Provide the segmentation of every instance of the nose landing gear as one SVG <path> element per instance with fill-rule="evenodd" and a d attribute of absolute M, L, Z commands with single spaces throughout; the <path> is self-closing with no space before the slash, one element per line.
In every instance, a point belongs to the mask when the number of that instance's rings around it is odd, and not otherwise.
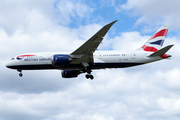
<path fill-rule="evenodd" d="M 18 72 L 20 72 L 19 75 L 21 78 L 23 76 L 22 71 L 21 69 L 17 69 Z"/>
<path fill-rule="evenodd" d="M 24 75 L 21 73 L 19 73 L 19 76 L 22 77 Z"/>

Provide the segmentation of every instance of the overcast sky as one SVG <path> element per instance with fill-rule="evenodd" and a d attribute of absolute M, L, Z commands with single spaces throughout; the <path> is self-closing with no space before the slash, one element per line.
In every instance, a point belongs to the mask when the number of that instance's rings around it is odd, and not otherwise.
<path fill-rule="evenodd" d="M 0 0 L 0 53 L 1 57 L 0 62 L 0 120 L 121 120 L 180 120 L 180 115 L 180 58 L 180 1 L 174 0 L 95 0 L 25 0 Z M 103 26 L 117 19 L 119 19 L 111 28 L 98 49 L 101 50 L 135 50 L 142 46 L 156 31 L 161 25 L 169 24 L 170 28 L 163 46 L 171 44 L 176 45 L 167 52 L 172 55 L 171 59 L 164 60 L 144 65 L 129 68 L 117 69 L 96 70 L 92 72 L 95 78 L 93 81 L 85 79 L 85 74 L 81 74 L 78 78 L 67 79 L 61 78 L 61 71 L 57 70 L 29 71 L 23 71 L 24 76 L 20 78 L 16 70 L 7 69 L 5 65 L 11 58 L 19 54 L 33 52 L 63 52 L 67 51 L 72 52 L 87 40 Z"/>

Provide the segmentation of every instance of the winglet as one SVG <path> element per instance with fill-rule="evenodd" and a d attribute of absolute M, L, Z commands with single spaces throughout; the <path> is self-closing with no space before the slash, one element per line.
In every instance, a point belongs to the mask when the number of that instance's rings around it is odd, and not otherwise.
<path fill-rule="evenodd" d="M 117 21 L 119 20 L 116 20 L 106 25 L 97 32 L 98 34 L 99 32 L 102 36 L 103 37 L 104 37 L 113 24 Z M 97 35 L 95 33 L 95 35 L 93 37 Z"/>
<path fill-rule="evenodd" d="M 149 56 L 149 57 L 162 56 L 173 46 L 175 45 L 169 45 L 155 52 L 150 55 Z"/>

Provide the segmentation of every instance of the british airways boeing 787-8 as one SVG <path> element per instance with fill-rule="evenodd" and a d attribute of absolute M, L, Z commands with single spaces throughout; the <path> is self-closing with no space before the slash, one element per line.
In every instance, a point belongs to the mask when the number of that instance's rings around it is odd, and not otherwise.
<path fill-rule="evenodd" d="M 31 53 L 23 54 L 16 56 L 9 61 L 6 66 L 7 67 L 12 69 L 16 69 L 19 73 L 19 76 L 22 77 L 22 70 L 38 70 L 53 69 L 62 70 L 62 77 L 65 78 L 70 78 L 77 77 L 79 74 L 84 73 L 88 73 L 84 76 L 88 79 L 88 78 L 92 79 L 94 78 L 92 74 L 91 75 L 92 70 L 98 69 L 115 68 L 122 68 L 135 66 L 153 62 L 171 57 L 172 56 L 165 53 L 174 45 L 169 45 L 165 47 L 162 48 L 163 43 L 169 28 L 169 26 L 168 25 L 164 25 L 157 30 L 157 31 L 143 46 L 136 50 L 132 51 L 96 51 L 98 46 L 102 42 L 103 38 L 111 27 L 117 20 L 106 25 L 102 28 L 94 35 L 82 45 L 77 49 L 71 53 Z"/>

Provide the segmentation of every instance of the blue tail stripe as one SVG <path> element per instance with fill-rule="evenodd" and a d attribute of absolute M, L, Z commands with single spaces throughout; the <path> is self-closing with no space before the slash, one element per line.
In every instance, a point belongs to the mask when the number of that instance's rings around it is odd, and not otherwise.
<path fill-rule="evenodd" d="M 150 43 L 150 44 L 154 44 L 162 46 L 164 42 L 164 40 L 157 40 L 159 41 L 151 42 Z"/>

